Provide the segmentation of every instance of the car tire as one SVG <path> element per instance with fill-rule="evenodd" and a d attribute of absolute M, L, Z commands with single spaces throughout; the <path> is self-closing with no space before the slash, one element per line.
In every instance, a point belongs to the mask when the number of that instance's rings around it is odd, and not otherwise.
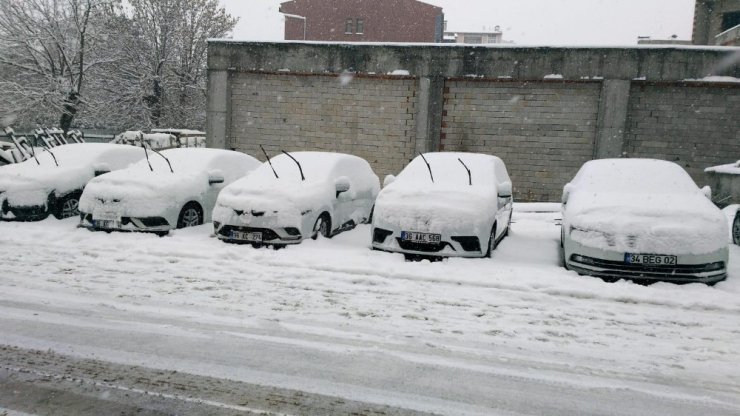
<path fill-rule="evenodd" d="M 317 219 L 314 225 L 313 230 L 312 239 L 316 240 L 319 234 L 326 238 L 331 238 L 331 220 L 328 213 L 324 212 Z"/>
<path fill-rule="evenodd" d="M 496 234 L 497 225 L 498 224 L 494 223 L 490 235 L 488 247 L 485 256 L 489 258 L 493 255 L 492 254 L 496 247 L 497 247 L 498 243 L 495 236 Z"/>
<path fill-rule="evenodd" d="M 56 200 L 54 209 L 53 214 L 57 219 L 62 219 L 79 216 L 79 201 L 81 194 L 76 192 Z"/>
<path fill-rule="evenodd" d="M 203 224 L 203 211 L 199 204 L 192 202 L 188 202 L 182 209 L 178 217 L 177 227 L 178 229 L 196 226 Z"/>
<path fill-rule="evenodd" d="M 732 231 L 733 243 L 737 245 L 740 245 L 740 208 L 739 208 L 735 216 L 732 227 Z"/>

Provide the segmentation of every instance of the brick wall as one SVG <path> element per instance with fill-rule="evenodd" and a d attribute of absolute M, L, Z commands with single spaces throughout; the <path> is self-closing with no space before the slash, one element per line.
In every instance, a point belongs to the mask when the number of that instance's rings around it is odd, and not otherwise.
<path fill-rule="evenodd" d="M 397 174 L 413 157 L 415 146 L 415 114 L 417 81 L 405 79 L 355 78 L 343 85 L 339 76 L 309 76 L 238 73 L 231 78 L 231 119 L 229 135 L 229 146 L 264 160 L 258 145 L 262 144 L 273 155 L 282 148 L 288 151 L 305 150 L 332 151 L 353 154 L 368 160 L 381 179 L 388 174 Z"/>
<path fill-rule="evenodd" d="M 646 157 L 662 159 L 676 162 L 685 168 L 700 187 L 708 181 L 703 171 L 707 167 L 740 160 L 740 86 L 703 86 L 687 84 L 657 85 L 634 83 L 631 88 L 625 142 L 627 154 L 631 157 Z"/>
<path fill-rule="evenodd" d="M 564 184 L 572 178 L 582 164 L 593 157 L 600 92 L 600 83 L 512 82 L 448 81 L 445 90 L 441 145 L 445 151 L 464 151 L 488 153 L 501 157 L 506 164 L 515 187 L 515 199 L 522 201 L 559 201 Z"/>

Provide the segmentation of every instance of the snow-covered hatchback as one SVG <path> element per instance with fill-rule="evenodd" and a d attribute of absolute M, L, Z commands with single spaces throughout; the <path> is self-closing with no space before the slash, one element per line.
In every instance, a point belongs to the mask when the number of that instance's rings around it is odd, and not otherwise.
<path fill-rule="evenodd" d="M 498 243 L 508 234 L 513 202 L 511 181 L 504 163 L 500 158 L 486 154 L 442 152 L 417 156 L 396 178 L 386 178 L 386 185 L 379 195 L 375 207 L 372 230 L 372 248 L 379 250 L 403 253 L 409 257 L 479 257 L 490 256 Z"/>
<path fill-rule="evenodd" d="M 5 220 L 33 221 L 44 219 L 51 213 L 58 218 L 65 218 L 77 215 L 80 196 L 87 183 L 96 176 L 115 170 L 122 169 L 144 157 L 142 151 L 131 146 L 112 144 L 83 143 L 60 146 L 50 151 L 37 152 L 35 156 L 23 162 L 0 167 L 0 219 Z"/>
<path fill-rule="evenodd" d="M 276 245 L 296 244 L 307 238 L 314 238 L 320 233 L 327 238 L 369 220 L 373 204 L 380 188 L 379 181 L 367 161 L 355 156 L 337 153 L 313 152 L 296 152 L 277 156 L 265 163 L 249 176 L 226 187 L 219 196 L 213 218 L 214 230 L 218 238 L 227 242 Z"/>
<path fill-rule="evenodd" d="M 728 255 L 728 228 L 725 216 L 710 200 L 711 190 L 707 187 L 700 190 L 683 168 L 672 162 L 649 159 L 605 159 L 590 161 L 583 165 L 571 183 L 563 187 L 563 217 L 561 234 L 564 266 L 581 274 L 592 275 L 608 279 L 623 278 L 685 282 L 715 283 L 726 278 Z"/>
<path fill-rule="evenodd" d="M 246 154 L 227 150 L 196 148 L 167 149 L 158 154 L 149 149 L 146 159 L 126 169 L 101 176 L 90 181 L 83 194 L 80 203 L 80 226 L 95 230 L 144 231 L 165 234 L 173 229 L 195 226 L 211 221 L 211 215 L 219 192 L 227 185 L 244 176 L 261 165 L 258 160 Z M 139 152 L 144 156 L 145 148 L 137 148 Z"/>

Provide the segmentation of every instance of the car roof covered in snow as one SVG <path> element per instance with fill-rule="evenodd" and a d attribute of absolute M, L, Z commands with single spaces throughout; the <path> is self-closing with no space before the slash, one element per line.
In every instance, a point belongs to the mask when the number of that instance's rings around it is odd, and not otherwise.
<path fill-rule="evenodd" d="M 395 187 L 415 187 L 422 185 L 441 187 L 449 186 L 458 187 L 472 183 L 473 187 L 497 185 L 510 180 L 503 161 L 498 157 L 486 154 L 459 152 L 435 152 L 423 154 L 429 164 L 429 168 L 422 157 L 418 156 L 405 167 L 393 183 Z M 430 168 L 434 179 L 433 186 L 430 174 Z M 465 167 L 470 170 L 470 177 Z"/>
<path fill-rule="evenodd" d="M 300 164 L 307 182 L 318 182 L 330 180 L 336 169 L 342 166 L 352 168 L 354 167 L 358 174 L 365 172 L 372 173 L 367 162 L 362 158 L 352 155 L 340 153 L 326 152 L 302 151 L 298 152 L 290 152 L 290 156 L 296 159 Z M 298 164 L 285 154 L 280 154 L 271 158 L 272 167 L 267 163 L 263 164 L 245 180 L 251 182 L 269 182 L 274 181 L 298 183 L 302 181 Z M 272 168 L 274 168 L 279 178 L 275 178 Z"/>
<path fill-rule="evenodd" d="M 221 149 L 201 148 L 174 148 L 161 151 L 160 154 L 168 159 L 175 173 L 186 171 L 187 172 L 212 169 L 218 169 L 220 164 L 225 163 L 232 163 L 229 161 L 238 161 L 251 165 L 250 170 L 262 164 L 258 160 L 251 156 L 244 153 Z M 149 160 L 142 160 L 130 167 L 130 169 L 150 171 L 150 163 L 155 173 L 170 173 L 170 169 L 166 160 L 151 149 L 147 149 Z M 143 157 L 144 155 L 144 149 L 140 148 Z"/>
<path fill-rule="evenodd" d="M 684 169 L 676 163 L 654 159 L 601 159 L 586 162 L 579 171 L 571 183 L 571 187 L 578 189 L 609 192 L 610 191 L 624 193 L 688 193 L 695 192 L 698 188 L 692 179 Z"/>

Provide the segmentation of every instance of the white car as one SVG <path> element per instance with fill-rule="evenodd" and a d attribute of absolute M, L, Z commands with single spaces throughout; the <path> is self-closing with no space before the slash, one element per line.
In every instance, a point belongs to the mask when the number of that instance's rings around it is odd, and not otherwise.
<path fill-rule="evenodd" d="M 80 200 L 81 226 L 95 230 L 145 231 L 163 235 L 173 229 L 199 225 L 211 221 L 212 212 L 219 192 L 227 185 L 244 176 L 262 164 L 256 159 L 243 153 L 226 150 L 198 148 L 168 149 L 159 153 L 147 149 L 147 158 L 126 169 L 101 176 L 90 181 Z M 144 155 L 145 148 L 136 149 Z"/>
<path fill-rule="evenodd" d="M 563 217 L 561 234 L 564 266 L 581 274 L 592 275 L 612 280 L 624 277 L 642 280 L 663 280 L 677 282 L 694 282 L 715 283 L 726 278 L 728 257 L 727 222 L 723 213 L 710 201 L 711 191 L 708 187 L 700 189 L 680 165 L 671 162 L 649 159 L 602 159 L 585 163 L 572 181 L 563 188 Z"/>
<path fill-rule="evenodd" d="M 298 243 L 307 238 L 315 238 L 319 234 L 329 237 L 369 220 L 374 202 L 380 188 L 379 181 L 367 161 L 355 156 L 337 153 L 313 152 L 297 152 L 278 155 L 265 163 L 248 177 L 240 180 L 225 188 L 218 199 L 213 218 L 214 230 L 219 239 L 228 242 L 279 246 Z"/>
<path fill-rule="evenodd" d="M 384 189 L 380 193 L 376 202 L 372 227 L 372 248 L 379 250 L 402 253 L 409 257 L 489 257 L 498 243 L 508 234 L 513 204 L 512 184 L 504 163 L 500 158 L 486 154 L 441 152 L 421 155 L 412 160 L 396 178 L 387 177 Z"/>
<path fill-rule="evenodd" d="M 11 164 L 0 168 L 0 219 L 5 220 L 36 221 L 46 218 L 50 213 L 60 219 L 78 215 L 79 199 L 87 183 L 96 176 L 115 170 L 121 169 L 145 157 L 142 150 L 130 146 L 109 144 L 82 143 L 65 145 L 49 150 L 38 152 L 32 157 L 24 162 Z"/>

